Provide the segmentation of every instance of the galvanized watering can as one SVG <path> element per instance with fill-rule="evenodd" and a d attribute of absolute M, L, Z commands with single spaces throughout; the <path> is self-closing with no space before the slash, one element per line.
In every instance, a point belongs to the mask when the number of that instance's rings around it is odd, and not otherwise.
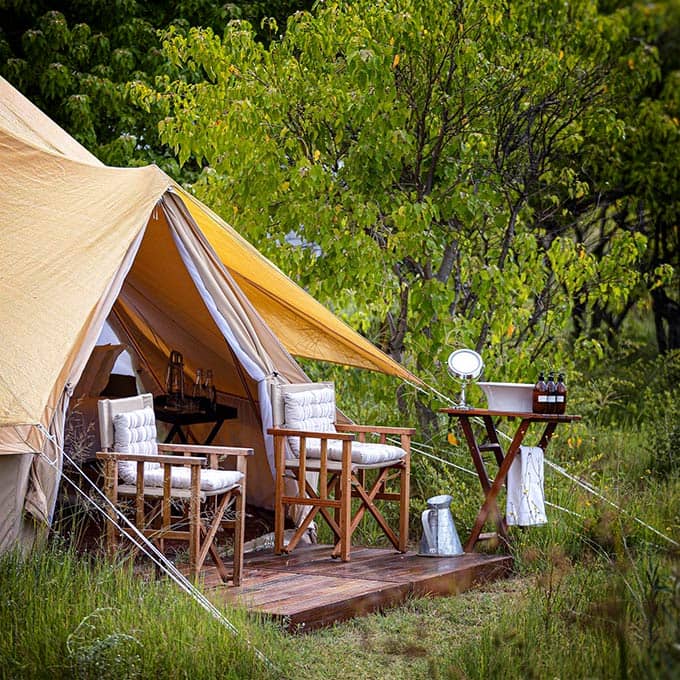
<path fill-rule="evenodd" d="M 428 508 L 422 513 L 423 535 L 421 541 L 419 554 L 427 556 L 454 556 L 464 553 L 463 548 L 455 527 L 450 510 L 450 505 L 453 499 L 450 495 L 438 495 L 427 500 Z"/>

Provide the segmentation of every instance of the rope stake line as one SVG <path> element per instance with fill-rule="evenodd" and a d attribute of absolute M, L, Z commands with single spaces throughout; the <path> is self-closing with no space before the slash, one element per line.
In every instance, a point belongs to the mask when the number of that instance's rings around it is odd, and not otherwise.
<path fill-rule="evenodd" d="M 631 518 L 636 522 L 676 547 L 680 547 L 680 543 L 662 533 L 662 532 L 632 514 L 628 511 L 607 498 L 586 481 L 570 474 L 562 467 L 548 459 L 544 458 L 545 463 L 550 467 L 571 481 L 625 515 Z M 511 441 L 511 437 L 500 430 L 500 433 L 506 440 Z"/>
<path fill-rule="evenodd" d="M 441 463 L 449 466 L 466 473 L 477 478 L 477 474 L 475 471 L 453 463 L 433 454 L 428 453 L 423 450 L 418 450 L 418 446 L 426 446 L 423 444 L 417 443 L 412 442 L 411 448 L 418 454 L 429 458 Z M 546 500 L 545 504 L 551 507 L 576 517 L 583 519 L 584 516 L 574 511 L 552 503 Z"/>
<path fill-rule="evenodd" d="M 667 536 L 655 528 L 632 514 L 612 501 L 608 499 L 589 484 L 583 480 L 570 474 L 560 466 L 547 459 L 544 460 L 550 467 L 569 479 L 576 484 L 590 493 L 616 509 L 618 511 L 633 519 L 634 521 L 670 543 L 676 547 L 680 547 L 680 543 Z"/>

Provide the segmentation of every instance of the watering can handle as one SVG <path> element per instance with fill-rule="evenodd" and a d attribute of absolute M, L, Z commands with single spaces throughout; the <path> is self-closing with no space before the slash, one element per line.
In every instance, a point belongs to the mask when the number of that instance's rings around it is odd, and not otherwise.
<path fill-rule="evenodd" d="M 424 510 L 421 516 L 422 523 L 424 532 L 426 538 L 427 544 L 430 548 L 436 548 L 436 540 L 429 523 L 429 514 L 436 511 L 432 508 Z"/>

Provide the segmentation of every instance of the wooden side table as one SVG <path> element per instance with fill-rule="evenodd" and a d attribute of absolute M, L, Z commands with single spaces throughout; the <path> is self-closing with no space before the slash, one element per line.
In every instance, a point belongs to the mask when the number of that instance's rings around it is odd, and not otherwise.
<path fill-rule="evenodd" d="M 170 443 L 176 435 L 182 444 L 189 443 L 182 427 L 198 424 L 213 423 L 213 426 L 204 441 L 198 443 L 204 445 L 210 445 L 219 431 L 225 420 L 237 419 L 237 408 L 220 404 L 216 404 L 212 409 L 202 411 L 198 410 L 188 411 L 177 408 L 169 407 L 167 403 L 167 395 L 161 395 L 154 398 L 154 410 L 157 421 L 169 423 L 173 426 L 165 439 L 165 443 Z"/>
<path fill-rule="evenodd" d="M 500 512 L 496 500 L 502 486 L 505 482 L 511 465 L 518 453 L 530 426 L 534 423 L 545 425 L 538 444 L 545 452 L 558 424 L 576 421 L 582 418 L 578 415 L 563 415 L 500 411 L 474 408 L 444 408 L 439 411 L 447 414 L 450 420 L 457 418 L 463 432 L 485 496 L 484 502 L 478 514 L 470 536 L 465 546 L 465 552 L 471 552 L 479 539 L 482 528 L 490 514 L 494 517 L 499 535 L 508 543 L 509 539 L 505 514 Z M 500 442 L 495 419 L 503 418 L 518 419 L 519 423 L 511 442 L 505 452 Z M 489 477 L 482 456 L 483 451 L 492 451 L 499 466 L 498 472 L 492 482 Z M 480 444 L 473 428 L 472 419 L 482 419 L 487 440 Z"/>

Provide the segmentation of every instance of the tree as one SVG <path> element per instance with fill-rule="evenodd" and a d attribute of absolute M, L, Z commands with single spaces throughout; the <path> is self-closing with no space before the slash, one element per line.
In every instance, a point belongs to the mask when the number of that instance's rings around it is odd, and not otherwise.
<path fill-rule="evenodd" d="M 578 242 L 586 244 L 597 257 L 609 247 L 611 236 L 622 231 L 643 235 L 648 243 L 640 265 L 645 285 L 637 285 L 615 308 L 597 302 L 589 309 L 575 299 L 574 320 L 577 333 L 604 333 L 608 341 L 615 341 L 630 310 L 640 303 L 651 299 L 657 330 L 657 346 L 661 352 L 680 348 L 680 313 L 678 221 L 678 168 L 680 145 L 680 51 L 678 47 L 680 20 L 680 2 L 666 2 L 645 5 L 616 3 L 606 9 L 614 17 L 624 11 L 616 5 L 623 4 L 627 17 L 625 27 L 631 49 L 619 59 L 618 74 L 608 82 L 623 134 L 592 141 L 573 161 L 573 166 L 583 168 L 590 189 L 577 197 L 569 197 L 565 204 L 576 218 L 574 236 Z"/>
<path fill-rule="evenodd" d="M 248 2 L 225 4 L 209 0 L 177 0 L 173 2 L 122 0 L 106 4 L 93 0 L 76 0 L 32 1 L 6 0 L 0 3 L 0 73 L 104 162 L 113 165 L 137 165 L 155 162 L 176 178 L 181 179 L 179 167 L 173 155 L 158 137 L 158 120 L 153 112 L 145 113 L 131 104 L 128 95 L 128 81 L 152 82 L 156 76 L 173 74 L 162 51 L 158 30 L 174 25 L 181 31 L 187 31 L 192 24 L 210 27 L 220 32 L 232 18 L 249 18 L 259 28 L 262 19 L 273 14 L 284 24 L 287 13 L 306 7 L 310 3 L 287 0 L 271 3 Z M 259 39 L 271 39 L 269 24 L 265 23 L 260 30 Z M 189 177 L 197 168 L 185 165 L 184 174 Z"/>
<path fill-rule="evenodd" d="M 628 221 L 628 228 L 637 229 L 649 239 L 649 245 L 642 266 L 646 272 L 673 271 L 674 277 L 658 277 L 651 291 L 652 307 L 659 351 L 663 353 L 680 349 L 680 243 L 678 228 L 680 217 L 680 204 L 678 188 L 680 160 L 680 3 L 675 1 L 635 7 L 638 32 L 648 38 L 637 52 L 654 50 L 659 55 L 658 78 L 644 88 L 625 110 L 626 138 L 617 144 L 614 162 L 608 166 L 608 178 L 611 184 L 619 187 L 624 198 L 619 201 L 620 212 Z M 626 67 L 634 73 L 638 68 L 638 59 L 634 56 L 626 62 Z"/>

